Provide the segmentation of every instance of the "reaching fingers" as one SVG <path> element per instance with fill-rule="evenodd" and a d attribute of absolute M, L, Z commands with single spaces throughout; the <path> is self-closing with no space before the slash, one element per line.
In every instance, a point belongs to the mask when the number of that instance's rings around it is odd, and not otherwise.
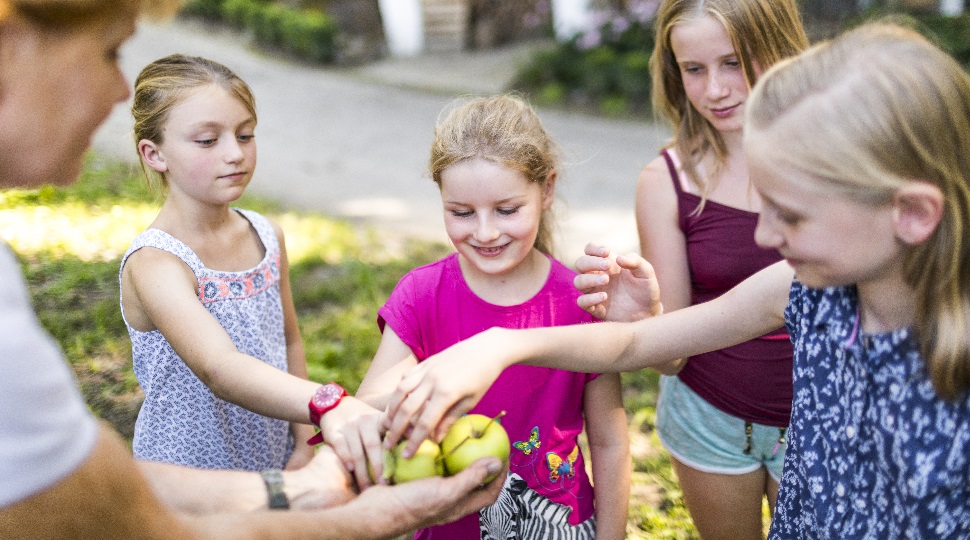
<path fill-rule="evenodd" d="M 404 436 L 413 423 L 413 419 L 422 412 L 431 391 L 430 385 L 423 384 L 418 386 L 408 393 L 401 392 L 400 386 L 397 392 L 401 393 L 396 406 L 392 412 L 390 404 L 388 409 L 390 422 L 384 440 L 384 447 L 390 448 L 397 444 Z M 414 440 L 420 433 L 412 432 L 409 437 L 411 441 L 405 451 L 405 456 L 410 457 L 424 438 Z M 423 431 L 425 438 L 428 430 Z"/>
<path fill-rule="evenodd" d="M 375 416 L 373 428 L 362 432 L 362 437 L 363 449 L 365 453 L 365 460 L 367 464 L 369 479 L 373 479 L 374 483 L 384 483 L 383 476 L 383 461 L 381 440 L 379 426 L 379 418 Z"/>
<path fill-rule="evenodd" d="M 631 270 L 634 276 L 640 279 L 654 279 L 655 275 L 652 265 L 638 254 L 632 252 L 627 254 L 617 257 L 616 262 L 620 267 Z"/>
<path fill-rule="evenodd" d="M 587 244 L 584 248 L 584 253 L 591 256 L 596 257 L 605 258 L 609 257 L 610 253 L 609 249 L 606 247 L 592 242 Z"/>
<path fill-rule="evenodd" d="M 422 381 L 424 369 L 424 364 L 420 364 L 411 368 L 405 376 L 401 379 L 390 397 L 384 413 L 384 428 L 389 429 L 398 416 L 399 409 L 404 400 L 415 390 Z"/>
<path fill-rule="evenodd" d="M 608 284 L 610 279 L 610 275 L 603 273 L 596 273 L 592 274 L 586 273 L 579 273 L 574 279 L 574 287 L 580 291 L 588 293 L 593 291 Z"/>
<path fill-rule="evenodd" d="M 588 255 L 578 257 L 575 263 L 576 270 L 581 274 L 604 272 L 608 271 L 611 266 L 611 261 L 607 258 Z"/>
<path fill-rule="evenodd" d="M 592 311 L 600 308 L 603 303 L 607 301 L 608 297 L 607 293 L 603 292 L 593 292 L 595 293 L 584 294 L 577 298 L 577 305 L 581 308 L 588 311 Z"/>

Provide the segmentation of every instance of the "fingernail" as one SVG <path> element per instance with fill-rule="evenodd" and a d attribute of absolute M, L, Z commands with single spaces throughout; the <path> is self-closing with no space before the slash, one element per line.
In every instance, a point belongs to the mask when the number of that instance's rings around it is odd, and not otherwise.
<path fill-rule="evenodd" d="M 490 475 L 498 473 L 501 469 L 501 463 L 497 461 L 493 460 L 487 465 L 486 470 Z"/>

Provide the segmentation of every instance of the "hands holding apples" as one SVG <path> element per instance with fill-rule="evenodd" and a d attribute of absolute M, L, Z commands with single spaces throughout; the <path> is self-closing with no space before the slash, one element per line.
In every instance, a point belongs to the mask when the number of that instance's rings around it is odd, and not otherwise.
<path fill-rule="evenodd" d="M 417 479 L 445 475 L 457 475 L 482 458 L 497 457 L 503 464 L 507 465 L 510 452 L 510 441 L 506 432 L 498 420 L 501 416 L 494 418 L 478 414 L 471 414 L 462 417 L 452 426 L 439 445 L 428 439 L 424 439 L 412 457 L 408 458 L 403 453 L 409 441 L 403 440 L 390 449 L 386 449 L 383 460 L 384 470 L 384 478 L 395 484 L 402 483 Z M 491 482 L 498 476 L 497 472 L 484 480 L 486 484 Z"/>
<path fill-rule="evenodd" d="M 414 445 L 408 440 L 401 440 L 391 448 L 382 448 L 381 433 L 383 426 L 383 413 L 358 399 L 348 396 L 335 408 L 322 417 L 321 424 L 324 439 L 332 448 L 347 470 L 352 473 L 359 489 L 363 490 L 382 481 L 397 484 L 428 477 L 458 474 L 482 457 L 497 457 L 504 467 L 507 463 L 510 451 L 510 441 L 499 421 L 504 412 L 496 418 L 475 414 L 460 417 L 445 435 L 439 445 L 426 438 Z M 410 446 L 418 447 L 410 455 L 404 451 Z M 497 476 L 497 472 L 483 481 L 488 484 Z"/>

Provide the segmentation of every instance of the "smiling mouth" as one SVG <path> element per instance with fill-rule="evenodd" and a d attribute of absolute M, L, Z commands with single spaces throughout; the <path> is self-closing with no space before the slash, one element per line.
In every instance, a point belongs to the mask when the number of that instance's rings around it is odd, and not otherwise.
<path fill-rule="evenodd" d="M 476 252 L 483 256 L 488 257 L 492 257 L 497 255 L 501 253 L 505 249 L 506 245 L 500 245 L 502 246 L 488 247 L 475 247 Z"/>
<path fill-rule="evenodd" d="M 739 105 L 733 105 L 733 106 L 717 109 L 710 109 L 713 115 L 717 117 L 721 118 L 729 116 L 737 109 Z"/>

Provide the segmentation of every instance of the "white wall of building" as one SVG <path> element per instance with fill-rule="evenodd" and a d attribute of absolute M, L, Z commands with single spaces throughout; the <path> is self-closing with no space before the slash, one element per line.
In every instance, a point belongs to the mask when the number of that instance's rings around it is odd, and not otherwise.
<path fill-rule="evenodd" d="M 590 0 L 552 0 L 551 5 L 554 31 L 558 40 L 563 40 L 568 39 L 580 31 L 587 29 L 592 12 Z"/>
<path fill-rule="evenodd" d="M 414 56 L 420 54 L 424 47 L 424 33 L 421 0 L 379 0 L 379 7 L 389 50 L 393 56 Z"/>

